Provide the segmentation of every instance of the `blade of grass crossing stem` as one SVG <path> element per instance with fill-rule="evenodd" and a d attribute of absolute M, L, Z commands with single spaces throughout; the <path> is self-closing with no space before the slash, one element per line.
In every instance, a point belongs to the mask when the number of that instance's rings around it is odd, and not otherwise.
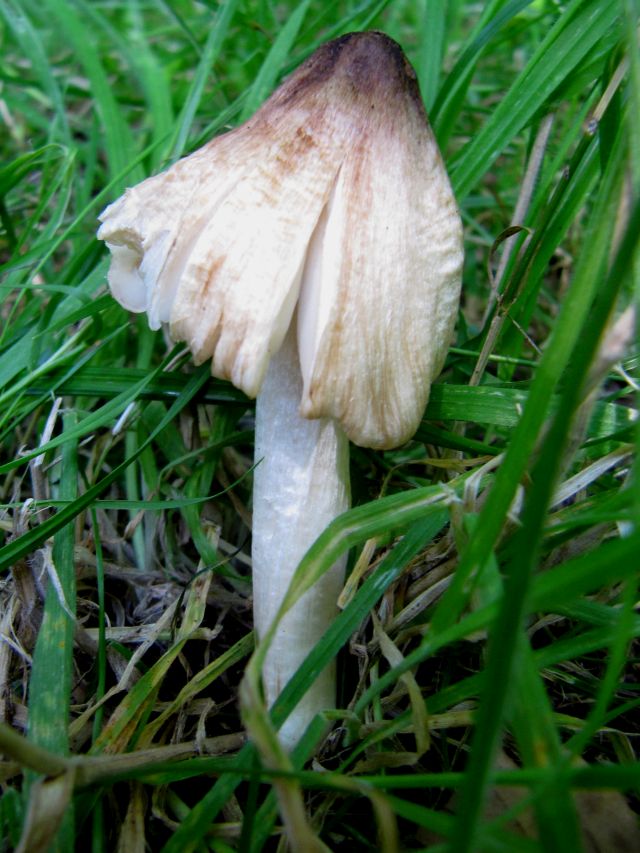
<path fill-rule="evenodd" d="M 609 253 L 609 240 L 593 243 L 593 252 L 585 251 L 591 266 L 576 273 L 573 291 L 578 284 L 590 296 L 597 295 L 572 351 L 560 407 L 547 434 L 532 472 L 532 485 L 522 513 L 521 525 L 514 535 L 513 556 L 507 567 L 503 602 L 490 637 L 485 681 L 465 782 L 460 793 L 459 812 L 465 819 L 456 823 L 450 849 L 462 852 L 477 849 L 478 827 L 506 705 L 508 687 L 514 671 L 515 650 L 519 642 L 525 642 L 522 631 L 530 582 L 538 554 L 548 505 L 563 462 L 564 449 L 573 415 L 580 403 L 584 380 L 621 286 L 627 279 L 640 232 L 640 202 L 637 201 L 619 249 L 603 284 L 602 280 Z M 598 226 L 603 232 L 602 221 L 615 222 L 622 186 L 621 162 L 616 161 L 603 181 L 600 199 L 604 207 L 596 204 Z M 554 339 L 562 326 L 558 323 Z M 585 246 L 592 246 L 587 239 Z"/>
<path fill-rule="evenodd" d="M 614 156 L 610 159 L 608 172 L 602 181 L 587 228 L 586 248 L 578 261 L 573 281 L 566 295 L 552 334 L 541 358 L 521 417 L 515 429 L 503 462 L 497 471 L 491 493 L 481 512 L 476 533 L 463 553 L 452 583 L 434 613 L 432 627 L 436 632 L 451 624 L 465 607 L 469 591 L 465 590 L 469 577 L 484 566 L 497 540 L 519 484 L 527 468 L 548 415 L 553 395 L 571 358 L 573 348 L 586 327 L 591 325 L 590 313 L 594 297 L 600 285 L 609 249 L 613 226 L 617 213 L 619 180 L 623 158 L 623 141 L 619 138 Z"/>
<path fill-rule="evenodd" d="M 314 649 L 289 682 L 274 706 L 273 713 L 276 724 L 281 724 L 306 690 L 306 678 L 304 671 L 307 663 L 319 672 L 347 641 L 363 617 L 383 594 L 390 584 L 395 581 L 408 563 L 442 528 L 449 514 L 441 508 L 415 524 L 395 549 L 393 549 L 376 570 L 365 582 L 352 601 L 337 617 L 324 636 L 320 644 Z M 223 774 L 210 791 L 190 812 L 163 849 L 161 853 L 180 853 L 194 849 L 242 779 L 237 773 Z M 238 763 L 246 765 L 248 771 L 255 771 L 255 748 L 250 743 L 238 754 Z M 292 757 L 295 763 L 297 753 L 307 749 L 303 739 L 299 749 L 295 751 Z M 329 566 L 336 558 L 330 558 Z M 363 540 L 369 537 L 365 533 Z"/>
<path fill-rule="evenodd" d="M 42 624 L 39 631 L 34 652 L 29 694 L 28 738 L 36 744 L 61 755 L 69 753 L 68 735 L 73 665 L 73 642 L 75 627 L 76 584 L 74 558 L 75 533 L 73 522 L 69 523 L 54 536 L 49 581 L 47 587 Z M 60 497 L 71 501 L 76 497 L 78 478 L 76 441 L 72 439 L 64 444 L 60 467 Z M 64 853 L 75 848 L 73 811 L 69 810 L 65 815 L 61 826 L 49 849 Z M 76 420 L 75 412 L 64 415 L 64 429 L 72 429 Z M 52 582 L 54 573 L 57 580 Z M 27 797 L 30 789 L 27 785 Z"/>
<path fill-rule="evenodd" d="M 617 10 L 615 3 L 602 3 L 598 0 L 573 0 L 552 28 L 510 90 L 506 94 L 485 125 L 461 152 L 451 173 L 451 180 L 456 196 L 463 197 L 481 179 L 504 149 L 540 109 L 561 83 L 565 81 L 616 20 Z"/>
<path fill-rule="evenodd" d="M 246 98 L 240 117 L 241 123 L 247 120 L 263 102 L 271 92 L 286 59 L 296 39 L 310 4 L 310 0 L 304 0 L 290 15 L 275 40 L 264 61 Z"/>
<path fill-rule="evenodd" d="M 355 631 L 384 592 L 397 578 L 408 564 L 439 532 L 448 521 L 448 511 L 438 504 L 425 509 L 421 520 L 412 526 L 397 546 L 391 551 L 372 575 L 362 586 L 354 600 L 338 614 L 325 633 L 320 643 L 313 649 L 281 692 L 272 709 L 272 717 L 278 729 L 306 691 L 305 681 L 315 678 L 338 653 L 348 637 Z"/>
<path fill-rule="evenodd" d="M 355 598 L 335 618 L 318 644 L 312 650 L 286 685 L 271 709 L 271 720 L 277 730 L 281 726 L 309 687 L 331 660 L 335 659 L 340 650 L 391 584 L 397 579 L 408 564 L 444 527 L 448 519 L 448 512 L 436 506 L 425 512 L 425 518 L 412 526 L 402 540 L 387 556 L 378 568 L 363 584 Z M 268 799 L 258 812 L 252 843 L 252 850 L 261 850 L 271 833 L 276 816 L 272 802 Z M 295 767 L 302 767 L 317 744 L 312 723 L 294 750 L 291 757 Z M 258 723 L 264 724 L 265 708 L 258 715 Z"/>
<path fill-rule="evenodd" d="M 527 400 L 528 392 L 517 388 L 495 386 L 476 386 L 445 384 L 436 384 L 432 388 L 424 420 L 416 436 L 431 434 L 441 440 L 456 441 L 464 449 L 470 449 L 482 454 L 495 454 L 499 452 L 494 446 L 468 439 L 460 439 L 433 426 L 429 421 L 468 421 L 506 427 L 515 427 L 519 421 L 522 409 Z M 175 398 L 183 385 L 184 374 L 178 371 L 164 372 L 154 375 L 131 368 L 127 369 L 86 367 L 80 361 L 72 365 L 65 377 L 43 380 L 34 379 L 26 390 L 30 394 L 42 394 L 46 397 L 52 385 L 57 395 L 73 395 L 111 399 L 126 392 L 138 380 L 143 382 L 136 394 L 136 400 L 169 400 Z M 587 436 L 592 439 L 602 439 L 635 425 L 635 411 L 627 405 L 603 402 L 596 404 Z M 250 401 L 233 387 L 211 379 L 200 398 L 207 403 L 250 405 Z M 9 465 L 16 466 L 22 463 L 22 458 Z M 145 419 L 149 410 L 147 406 L 142 414 Z"/>
<path fill-rule="evenodd" d="M 295 572 L 279 612 L 278 618 L 349 548 L 361 544 L 368 539 L 394 532 L 398 533 L 406 531 L 416 523 L 430 516 L 432 512 L 446 509 L 463 489 L 469 475 L 465 474 L 454 479 L 444 488 L 440 485 L 415 488 L 411 491 L 387 496 L 350 510 L 331 522 L 306 553 Z"/>
<path fill-rule="evenodd" d="M 216 61 L 228 32 L 232 19 L 240 4 L 239 0 L 229 0 L 220 6 L 210 26 L 209 34 L 191 84 L 189 91 L 177 120 L 174 134 L 166 149 L 172 162 L 183 155 L 194 118 L 201 100 L 205 84 L 213 66 Z"/>

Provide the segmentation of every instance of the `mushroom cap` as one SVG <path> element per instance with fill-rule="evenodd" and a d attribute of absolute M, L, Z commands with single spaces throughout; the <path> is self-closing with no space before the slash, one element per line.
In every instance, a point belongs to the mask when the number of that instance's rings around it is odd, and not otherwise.
<path fill-rule="evenodd" d="M 197 364 L 211 358 L 213 375 L 230 380 L 251 397 L 258 394 L 270 357 L 278 351 L 297 308 L 298 346 L 303 385 L 300 413 L 307 418 L 336 418 L 350 439 L 361 446 L 384 448 L 400 445 L 414 434 L 427 402 L 430 385 L 442 367 L 456 319 L 463 256 L 461 222 L 447 174 L 424 111 L 415 74 L 398 44 L 380 32 L 352 33 L 325 44 L 291 74 L 247 123 L 213 140 L 162 173 L 130 189 L 102 213 L 98 235 L 113 252 L 108 281 L 114 296 L 130 311 L 146 311 L 151 329 L 168 323 L 172 339 L 187 342 Z"/>

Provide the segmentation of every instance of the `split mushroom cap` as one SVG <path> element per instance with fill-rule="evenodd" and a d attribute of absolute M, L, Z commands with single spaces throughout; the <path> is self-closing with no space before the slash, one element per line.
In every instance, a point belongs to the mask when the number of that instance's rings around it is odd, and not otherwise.
<path fill-rule="evenodd" d="M 109 281 L 114 296 L 129 310 L 147 313 L 151 329 L 167 323 L 173 339 L 187 342 L 197 364 L 211 358 L 213 375 L 230 380 L 251 397 L 258 395 L 270 358 L 279 350 L 297 307 L 298 350 L 303 383 L 299 414 L 307 418 L 333 417 L 356 444 L 377 448 L 395 447 L 412 437 L 425 408 L 431 383 L 441 368 L 451 338 L 459 298 L 462 256 L 461 222 L 447 175 L 422 104 L 415 75 L 398 44 L 379 32 L 350 34 L 323 45 L 291 75 L 247 123 L 217 138 L 164 172 L 130 189 L 102 213 L 99 235 L 113 252 Z"/>

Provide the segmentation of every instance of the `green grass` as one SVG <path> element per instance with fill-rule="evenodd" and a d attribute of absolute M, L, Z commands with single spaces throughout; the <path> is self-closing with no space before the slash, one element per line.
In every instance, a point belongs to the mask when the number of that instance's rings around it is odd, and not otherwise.
<path fill-rule="evenodd" d="M 637 677 L 640 490 L 637 339 L 614 322 L 640 300 L 640 65 L 637 0 L 386 2 L 122 0 L 0 0 L 0 448 L 0 779 L 0 849 L 83 851 L 274 851 L 285 834 L 294 849 L 366 850 L 499 851 L 580 851 L 593 836 L 604 851 L 638 847 L 640 698 Z M 96 216 L 121 191 L 249 116 L 287 73 L 327 38 L 362 28 L 379 28 L 401 42 L 414 66 L 462 210 L 466 242 L 463 302 L 455 342 L 414 441 L 383 454 L 352 448 L 353 509 L 330 525 L 304 558 L 290 592 L 291 600 L 347 550 L 352 576 L 340 615 L 280 696 L 269 723 L 261 703 L 251 621 L 250 522 L 253 439 L 252 403 L 230 385 L 216 380 L 115 303 L 106 289 L 107 250 L 95 240 Z M 341 710 L 316 719 L 289 760 L 280 754 L 273 735 L 323 664 L 339 656 Z"/>

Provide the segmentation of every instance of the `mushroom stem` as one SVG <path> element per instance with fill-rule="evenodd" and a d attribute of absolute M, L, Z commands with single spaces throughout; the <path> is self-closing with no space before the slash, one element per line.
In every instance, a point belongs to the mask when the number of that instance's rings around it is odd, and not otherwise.
<path fill-rule="evenodd" d="M 271 360 L 256 406 L 254 497 L 252 546 L 254 621 L 258 639 L 262 639 L 273 621 L 301 558 L 328 524 L 349 507 L 348 440 L 336 422 L 326 418 L 308 420 L 298 415 L 302 388 L 294 319 L 280 350 Z M 263 669 L 263 682 L 269 708 L 290 678 L 330 625 L 337 611 L 337 600 L 344 578 L 345 561 L 341 559 L 288 611 L 281 621 L 269 648 Z M 335 707 L 335 666 L 332 662 L 317 678 L 280 729 L 280 741 L 288 749 L 292 748 L 316 712 Z"/>

